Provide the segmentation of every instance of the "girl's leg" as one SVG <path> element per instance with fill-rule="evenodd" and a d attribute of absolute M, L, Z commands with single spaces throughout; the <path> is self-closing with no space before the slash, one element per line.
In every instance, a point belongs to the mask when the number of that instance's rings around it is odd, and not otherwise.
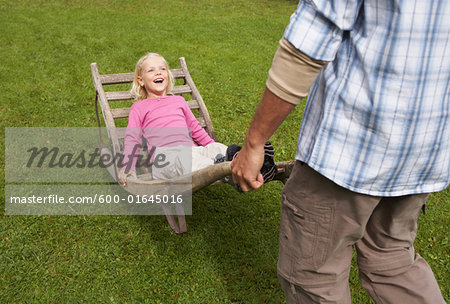
<path fill-rule="evenodd" d="M 202 146 L 196 147 L 193 148 L 193 152 L 197 153 L 205 157 L 207 157 L 213 160 L 214 160 L 217 155 L 220 154 L 225 155 L 228 147 L 225 144 L 215 142 L 203 147 Z"/>
<path fill-rule="evenodd" d="M 170 179 L 177 176 L 180 176 L 191 173 L 192 163 L 192 152 L 190 147 L 180 146 L 176 146 L 174 147 L 160 147 L 156 148 L 155 153 L 155 159 L 152 168 L 152 173 L 153 179 Z M 164 159 L 156 163 L 156 158 L 160 157 Z"/>
<path fill-rule="evenodd" d="M 212 143 L 206 146 L 192 147 L 192 171 L 196 171 L 202 169 L 206 167 L 214 164 L 214 161 L 217 155 L 220 154 L 225 155 L 227 148 L 224 144 L 218 143 Z"/>

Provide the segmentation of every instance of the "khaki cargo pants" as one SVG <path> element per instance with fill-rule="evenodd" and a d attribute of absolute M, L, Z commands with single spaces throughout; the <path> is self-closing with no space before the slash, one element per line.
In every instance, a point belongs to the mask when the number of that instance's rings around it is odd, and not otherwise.
<path fill-rule="evenodd" d="M 413 242 L 416 236 L 418 216 L 429 195 L 425 194 L 386 198 L 358 194 L 337 185 L 301 162 L 296 162 L 293 172 L 282 193 L 282 210 L 279 249 L 278 272 L 279 279 L 286 296 L 286 303 L 351 303 L 348 280 L 354 245 L 357 251 L 357 259 L 361 283 L 376 303 L 434 303 L 445 303 L 431 269 L 424 259 L 414 252 Z"/>

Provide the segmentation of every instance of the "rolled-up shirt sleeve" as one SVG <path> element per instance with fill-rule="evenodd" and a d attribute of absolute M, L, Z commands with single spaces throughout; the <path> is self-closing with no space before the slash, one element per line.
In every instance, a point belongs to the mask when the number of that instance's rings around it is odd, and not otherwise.
<path fill-rule="evenodd" d="M 318 61 L 310 58 L 291 45 L 287 40 L 283 38 L 280 41 L 279 47 L 275 55 L 270 69 L 268 74 L 268 78 L 266 82 L 266 86 L 273 94 L 286 101 L 295 105 L 299 104 L 303 98 L 307 96 L 309 89 L 319 73 L 321 69 L 326 63 L 325 61 Z"/>
<path fill-rule="evenodd" d="M 358 13 L 362 4 L 362 0 L 301 0 L 295 12 L 291 17 L 289 24 L 285 30 L 283 37 L 293 45 L 294 47 L 313 59 L 324 61 L 332 61 L 341 45 L 343 32 L 352 30 L 357 21 Z"/>

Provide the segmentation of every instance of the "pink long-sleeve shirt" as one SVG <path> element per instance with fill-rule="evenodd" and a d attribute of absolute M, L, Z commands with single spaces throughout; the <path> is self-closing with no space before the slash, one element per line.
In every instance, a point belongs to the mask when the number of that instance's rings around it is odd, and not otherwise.
<path fill-rule="evenodd" d="M 213 140 L 200 125 L 190 109 L 184 98 L 180 96 L 165 96 L 161 97 L 142 100 L 135 103 L 130 107 L 129 119 L 124 142 L 124 163 L 126 167 L 135 146 L 142 144 L 142 137 L 143 135 L 147 142 L 148 151 L 150 151 L 152 146 L 157 147 L 170 147 L 182 145 L 187 146 L 195 146 L 194 140 L 198 145 L 205 146 L 215 141 Z M 131 170 L 135 170 L 137 158 L 133 157 L 131 166 Z M 135 149 L 135 153 L 139 154 L 139 149 Z"/>

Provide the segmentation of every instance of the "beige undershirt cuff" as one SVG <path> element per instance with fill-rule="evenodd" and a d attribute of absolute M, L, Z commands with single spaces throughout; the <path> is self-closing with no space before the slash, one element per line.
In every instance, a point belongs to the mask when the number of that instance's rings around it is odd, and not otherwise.
<path fill-rule="evenodd" d="M 327 62 L 312 59 L 297 49 L 284 38 L 279 41 L 279 47 L 274 56 L 272 64 L 268 74 L 268 78 L 266 82 L 266 86 L 273 94 L 286 101 L 295 105 L 299 104 L 303 98 L 307 96 L 310 88 L 322 68 Z"/>

